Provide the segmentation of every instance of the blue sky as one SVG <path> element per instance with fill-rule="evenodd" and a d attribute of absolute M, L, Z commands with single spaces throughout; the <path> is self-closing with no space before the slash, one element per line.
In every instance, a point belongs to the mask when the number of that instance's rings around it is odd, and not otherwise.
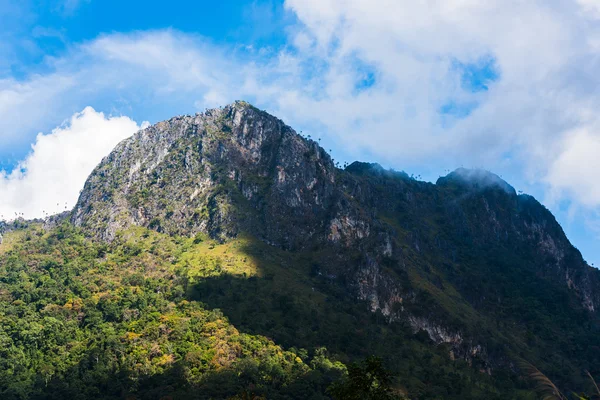
<path fill-rule="evenodd" d="M 164 3 L 133 0 L 124 1 L 108 0 L 99 1 L 83 0 L 49 0 L 43 1 L 23 0 L 5 0 L 0 6 L 0 37 L 4 43 L 0 48 L 0 78 L 11 78 L 26 82 L 31 75 L 51 73 L 54 69 L 51 59 L 63 57 L 76 45 L 92 41 L 104 35 L 153 31 L 166 29 L 201 37 L 207 42 L 230 48 L 249 46 L 278 47 L 284 45 L 286 24 L 294 15 L 283 11 L 283 2 L 226 0 L 217 2 L 172 0 L 165 7 Z M 176 114 L 196 112 L 193 104 L 179 103 L 171 107 L 167 101 L 156 104 L 156 109 L 150 110 L 150 105 L 130 108 L 128 115 L 137 120 L 149 120 L 155 122 Z M 37 132 L 48 128 L 48 126 L 39 126 L 23 136 L 18 146 L 0 147 L 0 168 L 10 169 L 29 152 L 29 143 L 34 139 Z M 120 112 L 123 106 L 118 104 L 119 98 L 110 92 L 106 97 L 89 99 L 99 110 Z M 58 125 L 71 115 L 55 115 L 54 126 Z M 72 107 L 71 114 L 82 109 L 87 99 L 83 99 L 82 107 Z"/>
<path fill-rule="evenodd" d="M 173 0 L 169 2 L 97 0 L 0 1 L 0 170 L 0 216 L 22 213 L 30 217 L 72 205 L 88 173 L 115 144 L 145 124 L 243 99 L 275 114 L 300 131 L 322 139 L 323 146 L 340 162 L 358 159 L 376 162 L 432 180 L 458 167 L 481 167 L 497 173 L 518 189 L 532 194 L 555 213 L 568 235 L 590 263 L 600 261 L 600 181 L 596 177 L 600 152 L 599 79 L 600 3 L 595 0 L 535 1 L 529 2 L 452 0 L 416 1 L 379 0 L 193 1 Z"/>

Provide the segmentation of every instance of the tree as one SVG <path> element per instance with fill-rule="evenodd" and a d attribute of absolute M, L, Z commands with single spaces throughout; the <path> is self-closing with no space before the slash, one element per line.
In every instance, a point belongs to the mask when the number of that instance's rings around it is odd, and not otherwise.
<path fill-rule="evenodd" d="M 391 386 L 392 376 L 384 367 L 380 358 L 372 356 L 360 363 L 351 364 L 348 368 L 348 373 L 347 377 L 339 381 L 333 383 L 328 389 L 328 393 L 336 400 L 393 400 L 402 398 L 395 394 Z"/>

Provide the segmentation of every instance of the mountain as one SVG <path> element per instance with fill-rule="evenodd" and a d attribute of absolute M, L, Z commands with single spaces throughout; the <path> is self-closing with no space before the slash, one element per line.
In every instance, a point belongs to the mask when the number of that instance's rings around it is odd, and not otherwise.
<path fill-rule="evenodd" d="M 136 398 L 219 398 L 252 393 L 270 398 L 327 398 L 326 387 L 344 376 L 347 364 L 378 355 L 392 375 L 397 393 L 413 399 L 534 399 L 531 385 L 517 366 L 522 359 L 534 364 L 563 388 L 580 391 L 588 387 L 583 371 L 600 374 L 599 320 L 600 272 L 589 266 L 571 244 L 551 213 L 531 196 L 519 194 L 501 178 L 487 171 L 459 169 L 431 184 L 373 164 L 356 162 L 341 170 L 317 142 L 301 136 L 277 118 L 242 101 L 198 115 L 176 117 L 147 128 L 119 144 L 90 175 L 73 211 L 45 226 L 39 220 L 6 227 L 0 250 L 0 343 L 4 344 L 0 390 L 4 398 L 117 398 L 129 396 Z"/>

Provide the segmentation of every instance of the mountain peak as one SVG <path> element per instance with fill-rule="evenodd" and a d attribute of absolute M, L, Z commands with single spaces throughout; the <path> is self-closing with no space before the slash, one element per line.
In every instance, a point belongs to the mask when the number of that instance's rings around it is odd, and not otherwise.
<path fill-rule="evenodd" d="M 208 116 L 223 115 L 227 115 L 233 111 L 244 112 L 250 110 L 260 111 L 260 110 L 247 101 L 241 100 L 236 100 L 231 103 L 222 106 L 210 108 L 205 109 L 203 112 L 199 112 L 194 115 L 199 116 Z"/>
<path fill-rule="evenodd" d="M 86 227 L 101 238 L 111 240 L 119 229 L 132 225 L 146 226 L 164 233 L 188 235 L 203 232 L 222 239 L 234 236 L 240 231 L 251 229 L 246 209 L 258 209 L 266 220 L 276 213 L 264 209 L 265 204 L 273 204 L 279 208 L 290 207 L 285 213 L 287 219 L 293 220 L 296 213 L 303 233 L 291 236 L 288 232 L 270 232 L 269 242 L 286 245 L 310 232 L 309 222 L 304 216 L 324 209 L 330 201 L 335 170 L 331 157 L 315 142 L 303 138 L 279 119 L 243 101 L 237 101 L 229 105 L 205 111 L 193 116 L 182 116 L 158 123 L 145 129 L 118 145 L 112 153 L 102 161 L 88 179 L 73 213 L 72 221 L 77 225 Z"/>
<path fill-rule="evenodd" d="M 461 186 L 470 190 L 481 190 L 489 188 L 498 188 L 512 195 L 516 195 L 516 192 L 514 188 L 499 176 L 489 171 L 482 169 L 475 169 L 459 168 L 444 177 L 439 178 L 436 183 L 437 185 L 446 186 L 452 184 Z"/>
<path fill-rule="evenodd" d="M 527 202 L 511 201 L 498 204 L 462 196 L 461 192 L 474 193 L 491 190 L 517 199 L 515 189 L 497 175 L 485 170 L 460 168 L 437 180 L 437 185 L 415 185 L 405 179 L 389 179 L 382 182 L 381 177 L 407 177 L 404 173 L 387 172 L 378 164 L 354 162 L 344 170 L 337 170 L 329 154 L 314 141 L 303 138 L 281 120 L 241 100 L 194 116 L 176 117 L 147 128 L 121 143 L 90 175 L 70 220 L 100 239 L 112 241 L 118 232 L 130 226 L 143 226 L 162 233 L 190 236 L 201 232 L 221 242 L 248 232 L 267 243 L 286 249 L 298 249 L 330 242 L 339 245 L 357 246 L 361 240 L 372 240 L 374 248 L 385 242 L 384 254 L 395 254 L 392 228 L 378 219 L 376 210 L 413 210 L 418 216 L 429 207 L 429 213 L 438 213 L 440 204 L 446 204 L 450 213 L 438 216 L 460 232 L 458 236 L 488 245 L 490 241 L 509 240 L 514 237 L 536 238 L 544 231 L 543 244 L 534 244 L 545 252 L 539 257 L 553 257 L 557 268 L 564 268 L 570 244 L 560 229 L 554 229 L 554 224 L 542 207 L 529 207 Z M 584 284 L 580 284 L 587 309 L 593 309 L 600 301 Z M 412 233 L 417 250 L 423 246 L 421 234 Z M 416 207 L 417 192 L 422 192 L 422 197 Z M 583 266 L 580 255 L 574 263 Z M 475 214 L 472 207 L 483 207 Z M 397 221 L 405 227 L 407 221 Z"/>

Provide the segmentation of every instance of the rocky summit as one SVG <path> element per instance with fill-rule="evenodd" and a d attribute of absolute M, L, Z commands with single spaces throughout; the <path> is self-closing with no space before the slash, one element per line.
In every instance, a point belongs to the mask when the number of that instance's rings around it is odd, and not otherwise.
<path fill-rule="evenodd" d="M 341 170 L 316 141 L 302 137 L 278 118 L 241 101 L 197 115 L 176 117 L 142 130 L 118 145 L 91 174 L 72 213 L 44 228 L 31 221 L 6 230 L 0 249 L 0 299 L 7 315 L 18 315 L 15 304 L 28 309 L 32 324 L 39 324 L 37 355 L 30 358 L 53 373 L 21 372 L 14 365 L 0 376 L 5 396 L 49 396 L 48 387 L 64 395 L 88 381 L 83 397 L 105 392 L 106 398 L 137 397 L 249 398 L 253 395 L 271 398 L 336 398 L 336 378 L 358 370 L 347 367 L 375 355 L 380 358 L 392 377 L 389 396 L 423 399 L 534 399 L 533 384 L 518 366 L 525 362 L 536 366 L 561 387 L 573 390 L 588 387 L 584 371 L 600 375 L 599 319 L 600 273 L 582 259 L 550 212 L 531 196 L 519 194 L 505 181 L 488 171 L 459 169 L 431 184 L 375 164 L 355 162 Z M 51 279 L 63 293 L 29 295 L 14 279 L 22 275 L 35 288 Z M 69 339 L 55 345 L 46 329 L 50 317 L 66 325 Z M 80 349 L 58 366 L 52 355 L 60 350 L 70 353 L 77 342 L 99 343 L 93 353 Z M 0 339 L 17 349 L 26 345 L 3 330 Z M 108 357 L 107 368 L 100 370 L 93 357 Z M 265 358 L 267 354 L 282 354 L 278 362 Z M 117 375 L 118 389 L 106 389 Z M 143 324 L 156 324 L 156 331 L 148 331 Z M 21 379 L 18 390 L 8 381 Z M 18 361 L 12 353 L 6 360 Z"/>

